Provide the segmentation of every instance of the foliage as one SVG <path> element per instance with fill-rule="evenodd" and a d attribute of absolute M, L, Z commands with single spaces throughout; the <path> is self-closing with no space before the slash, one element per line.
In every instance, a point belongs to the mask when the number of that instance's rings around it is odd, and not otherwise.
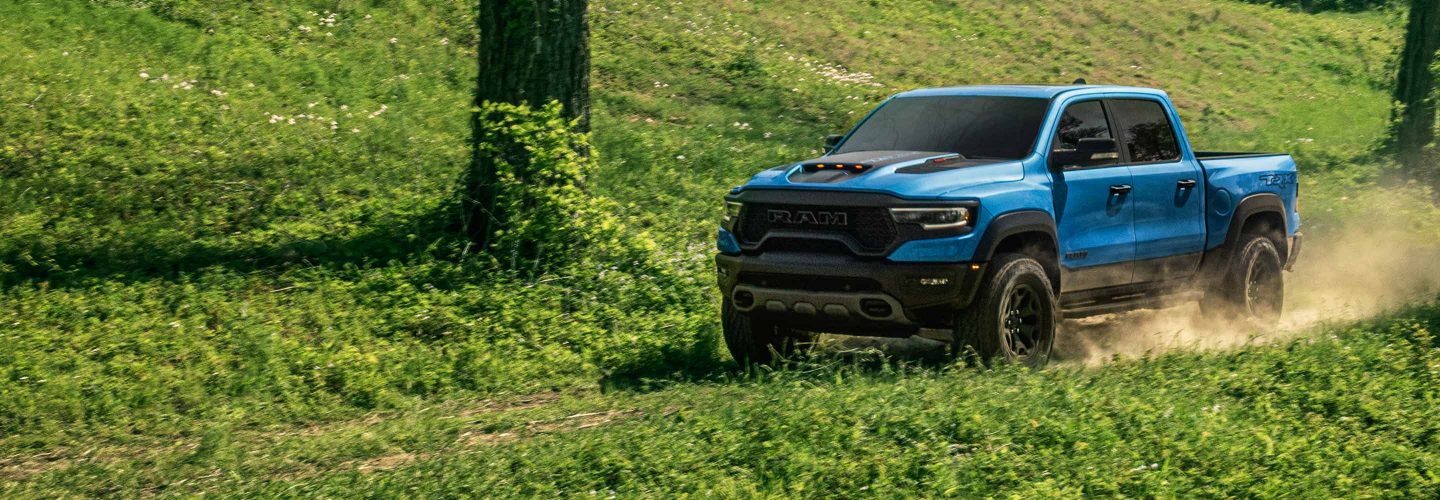
<path fill-rule="evenodd" d="M 662 274 L 666 269 L 656 263 L 655 247 L 643 232 L 631 232 L 614 216 L 619 206 L 608 199 L 587 194 L 582 187 L 593 162 L 592 156 L 581 154 L 590 150 L 588 135 L 572 132 L 576 124 L 565 120 L 560 103 L 554 101 L 540 109 L 489 102 L 481 107 L 478 154 L 496 159 L 498 192 L 496 207 L 502 217 L 486 254 L 503 267 L 532 277 L 563 270 L 574 265 L 616 264 Z"/>

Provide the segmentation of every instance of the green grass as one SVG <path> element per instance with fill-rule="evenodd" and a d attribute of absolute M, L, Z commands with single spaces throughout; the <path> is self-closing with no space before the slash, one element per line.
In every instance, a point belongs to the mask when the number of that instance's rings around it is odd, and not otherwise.
<path fill-rule="evenodd" d="M 136 437 L 98 447 L 60 447 L 47 456 L 9 463 L 11 493 L 29 495 L 134 492 L 236 496 L 611 496 L 637 497 L 872 496 L 1241 496 L 1429 496 L 1439 484 L 1439 405 L 1440 346 L 1431 332 L 1440 324 L 1440 310 L 1431 304 L 1357 326 L 1324 328 L 1311 337 L 1279 346 L 1250 347 L 1219 354 L 1173 353 L 1092 369 L 974 371 L 836 361 L 647 392 L 548 394 L 496 403 L 454 401 L 306 428 L 237 429 L 220 426 L 183 438 Z"/>
<path fill-rule="evenodd" d="M 1263 494 L 1299 491 L 1433 492 L 1429 367 L 1434 365 L 1432 306 L 1296 343 L 1211 354 L 1175 354 L 1097 369 L 986 373 L 955 368 L 851 364 L 833 359 L 757 378 L 734 374 L 720 348 L 710 264 L 719 195 L 760 169 L 818 153 L 820 141 L 892 93 L 919 86 L 1073 80 L 1159 86 L 1174 96 L 1192 138 L 1201 148 L 1289 150 L 1300 158 L 1307 230 L 1315 241 L 1381 213 L 1414 222 L 1413 238 L 1424 243 L 1440 232 L 1440 216 L 1418 186 L 1385 184 L 1387 165 L 1371 153 L 1389 116 L 1386 87 L 1402 18 L 1387 12 L 1309 15 L 1229 1 L 1070 0 L 1026 7 L 999 1 L 739 2 L 593 2 L 596 170 L 588 182 L 599 206 L 617 202 L 615 234 L 656 241 L 647 264 L 592 262 L 533 279 L 499 272 L 448 232 L 467 155 L 469 82 L 475 77 L 470 1 L 15 0 L 0 6 L 0 121 L 0 495 L 188 493 L 341 495 L 627 493 L 899 495 L 905 493 Z M 493 409 L 547 390 L 566 394 L 533 408 Z"/>

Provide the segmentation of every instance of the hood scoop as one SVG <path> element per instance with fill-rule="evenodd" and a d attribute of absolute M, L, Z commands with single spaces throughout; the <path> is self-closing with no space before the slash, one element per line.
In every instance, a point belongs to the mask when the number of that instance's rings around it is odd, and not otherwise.
<path fill-rule="evenodd" d="M 800 162 L 800 168 L 789 176 L 790 181 L 796 183 L 831 183 L 840 182 L 866 173 L 875 169 L 898 164 L 929 159 L 945 161 L 960 158 L 957 154 L 951 153 L 904 151 L 865 151 L 826 156 Z"/>

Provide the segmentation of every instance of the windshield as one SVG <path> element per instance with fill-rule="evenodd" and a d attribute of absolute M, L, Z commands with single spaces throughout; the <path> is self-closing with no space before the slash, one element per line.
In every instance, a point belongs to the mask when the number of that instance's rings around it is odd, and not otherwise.
<path fill-rule="evenodd" d="M 1038 136 L 1049 103 L 1047 99 L 991 96 L 932 96 L 895 98 L 885 104 L 859 126 L 835 153 L 890 150 L 958 153 L 972 159 L 1022 159 L 1030 153 Z"/>

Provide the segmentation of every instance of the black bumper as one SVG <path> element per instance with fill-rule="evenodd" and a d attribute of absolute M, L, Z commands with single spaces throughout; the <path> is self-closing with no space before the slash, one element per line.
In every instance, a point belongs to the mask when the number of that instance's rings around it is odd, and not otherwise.
<path fill-rule="evenodd" d="M 864 260 L 838 255 L 769 252 L 761 255 L 718 255 L 716 259 L 718 284 L 722 293 L 739 311 L 766 316 L 793 327 L 826 332 L 868 335 L 907 335 L 922 327 L 944 328 L 957 309 L 965 307 L 972 301 L 984 270 L 982 263 L 909 264 L 877 260 Z"/>

